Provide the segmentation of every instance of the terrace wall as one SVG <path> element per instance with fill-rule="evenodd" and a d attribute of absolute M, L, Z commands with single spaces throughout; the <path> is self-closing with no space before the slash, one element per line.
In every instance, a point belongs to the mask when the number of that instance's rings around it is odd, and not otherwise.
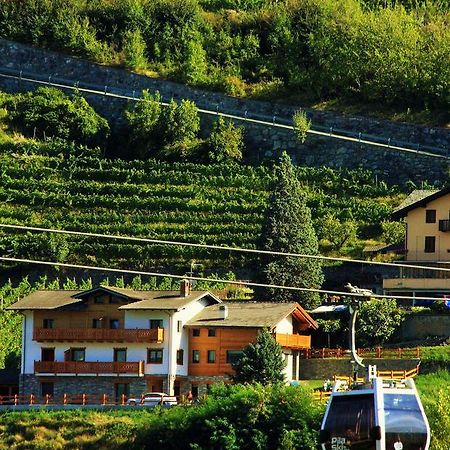
<path fill-rule="evenodd" d="M 94 88 L 111 92 L 134 94 L 138 97 L 143 89 L 160 92 L 164 101 L 185 99 L 191 99 L 201 108 L 217 111 L 232 112 L 238 115 L 265 117 L 268 121 L 284 119 L 289 121 L 298 106 L 238 99 L 218 93 L 208 92 L 175 83 L 134 74 L 123 70 L 99 65 L 65 55 L 0 39 L 0 70 L 23 71 L 34 74 L 40 79 L 51 80 L 65 80 L 68 85 L 90 86 Z M 297 143 L 292 131 L 245 122 L 247 144 L 249 149 L 248 158 L 255 161 L 276 157 L 283 150 L 287 150 L 298 164 L 310 166 L 322 166 L 354 168 L 362 167 L 372 170 L 381 178 L 394 183 L 403 183 L 412 178 L 416 183 L 425 180 L 437 183 L 447 179 L 448 164 L 443 160 L 412 153 L 406 153 L 345 141 L 310 135 L 304 145 Z M 356 136 L 360 133 L 379 136 L 386 142 L 390 139 L 391 143 L 405 142 L 418 147 L 429 146 L 441 148 L 446 153 L 450 146 L 450 130 L 442 128 L 433 128 L 338 114 L 315 110 L 306 110 L 314 125 L 327 130 L 336 129 L 348 130 Z M 121 124 L 123 111 L 128 101 L 95 95 L 85 95 L 91 104 L 114 124 Z M 36 89 L 37 84 L 0 77 L 0 89 L 10 92 Z M 207 117 L 206 123 L 211 123 L 211 116 Z"/>

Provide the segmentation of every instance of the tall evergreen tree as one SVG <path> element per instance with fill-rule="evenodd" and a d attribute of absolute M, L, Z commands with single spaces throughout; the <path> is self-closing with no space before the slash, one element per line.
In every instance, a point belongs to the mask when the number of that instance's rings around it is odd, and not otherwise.
<path fill-rule="evenodd" d="M 256 342 L 251 344 L 244 348 L 242 357 L 231 365 L 235 371 L 233 380 L 239 383 L 253 383 L 257 382 L 265 385 L 279 382 L 283 382 L 285 377 L 283 371 L 286 365 L 286 363 L 283 357 L 281 347 L 271 335 L 267 329 L 262 329 L 258 334 Z"/>
<path fill-rule="evenodd" d="M 261 238 L 262 248 L 266 250 L 314 255 L 318 255 L 318 242 L 312 222 L 310 209 L 306 206 L 306 198 L 295 173 L 295 169 L 287 153 L 283 152 L 279 164 L 276 168 L 276 175 L 268 207 L 265 214 Z M 269 256 L 263 255 L 261 259 L 260 271 L 263 283 L 309 288 L 319 288 L 324 280 L 320 261 L 316 259 L 278 256 Z M 304 308 L 312 308 L 320 302 L 319 294 L 310 292 L 276 289 L 271 288 L 257 291 L 257 295 L 266 300 L 282 301 L 297 300 Z"/>

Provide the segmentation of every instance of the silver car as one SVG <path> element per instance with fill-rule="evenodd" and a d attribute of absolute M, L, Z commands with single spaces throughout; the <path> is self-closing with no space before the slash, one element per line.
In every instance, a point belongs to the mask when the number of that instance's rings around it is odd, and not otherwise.
<path fill-rule="evenodd" d="M 166 393 L 154 392 L 146 393 L 140 398 L 136 397 L 127 399 L 127 405 L 142 405 L 152 407 L 159 405 L 159 406 L 168 407 L 176 406 L 178 404 L 176 396 L 170 396 Z"/>

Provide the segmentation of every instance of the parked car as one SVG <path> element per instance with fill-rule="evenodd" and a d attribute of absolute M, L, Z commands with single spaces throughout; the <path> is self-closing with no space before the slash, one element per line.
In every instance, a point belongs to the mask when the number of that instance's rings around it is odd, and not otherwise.
<path fill-rule="evenodd" d="M 177 398 L 174 396 L 169 396 L 168 394 L 157 392 L 153 392 L 149 393 L 145 393 L 141 398 L 137 397 L 127 399 L 127 405 L 141 405 L 153 407 L 159 405 L 165 407 L 171 407 L 177 405 Z"/>

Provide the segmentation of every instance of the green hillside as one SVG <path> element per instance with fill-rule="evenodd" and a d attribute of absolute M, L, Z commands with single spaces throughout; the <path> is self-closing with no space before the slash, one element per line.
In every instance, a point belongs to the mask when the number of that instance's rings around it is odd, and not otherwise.
<path fill-rule="evenodd" d="M 205 165 L 189 163 L 169 163 L 153 160 L 141 161 L 107 160 L 96 158 L 68 158 L 37 153 L 40 149 L 46 152 L 47 144 L 28 141 L 16 143 L 9 141 L 2 145 L 0 160 L 2 183 L 0 190 L 0 221 L 6 223 L 171 240 L 256 248 L 272 177 L 272 168 L 262 166 L 256 167 L 234 164 Z M 204 263 L 208 267 L 232 269 L 245 264 L 245 257 L 222 252 L 176 246 L 168 246 L 130 243 L 94 238 L 64 237 L 19 233 L 1 230 L 0 245 L 3 254 L 27 257 L 44 257 L 76 263 L 87 263 L 119 267 L 132 265 L 136 268 L 163 267 L 187 268 L 191 260 Z M 399 188 L 375 182 L 374 176 L 367 170 L 339 170 L 299 167 L 298 175 L 307 193 L 307 198 L 322 239 L 332 239 L 331 230 L 319 230 L 324 217 L 333 217 L 339 225 L 351 223 L 359 228 L 360 238 L 369 232 L 376 234 L 380 232 L 379 223 L 389 218 L 392 203 L 398 201 Z M 353 241 L 351 250 L 356 251 L 359 244 Z"/>
<path fill-rule="evenodd" d="M 158 76 L 235 95 L 310 102 L 338 99 L 362 105 L 368 102 L 375 108 L 393 109 L 403 114 L 403 121 L 413 116 L 414 110 L 446 110 L 449 104 L 450 54 L 450 31 L 446 1 L 399 0 L 394 2 L 371 0 L 200 0 L 46 0 L 13 0 L 2 4 L 0 11 L 0 37 L 63 51 L 106 64 L 119 65 L 153 76 Z M 430 119 L 438 120 L 438 115 L 428 114 Z"/>

